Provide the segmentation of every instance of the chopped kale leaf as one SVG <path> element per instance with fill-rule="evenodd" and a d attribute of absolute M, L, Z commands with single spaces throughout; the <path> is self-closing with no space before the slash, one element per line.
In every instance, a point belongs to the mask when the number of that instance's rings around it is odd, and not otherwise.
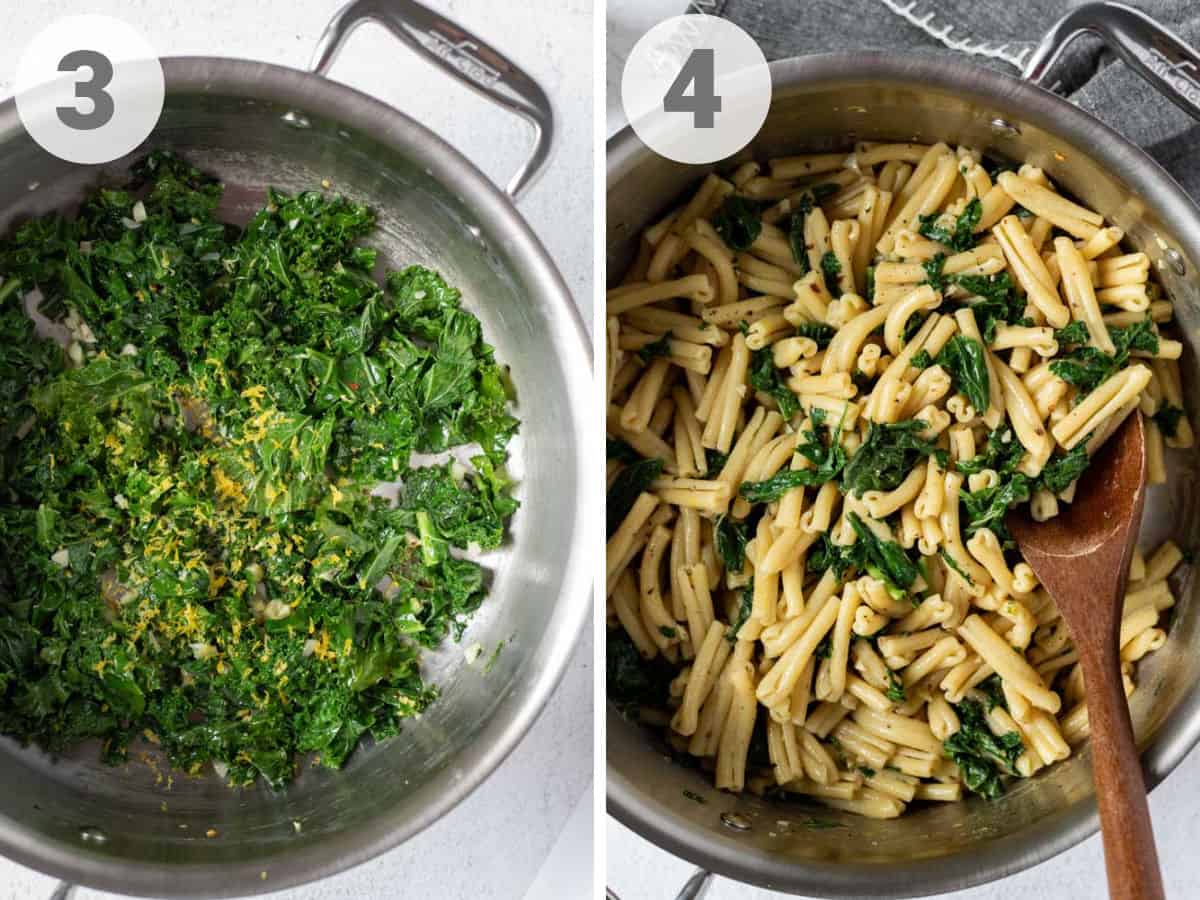
<path fill-rule="evenodd" d="M 797 203 L 796 209 L 788 220 L 787 230 L 790 249 L 795 262 L 800 268 L 802 276 L 812 270 L 805 238 L 805 222 L 814 207 L 838 191 L 838 185 L 829 183 L 821 183 L 804 192 Z"/>
<path fill-rule="evenodd" d="M 712 448 L 705 448 L 705 458 L 707 466 L 707 470 L 704 477 L 707 479 L 713 479 L 717 477 L 724 468 L 728 460 L 728 455 L 720 452 Z"/>
<path fill-rule="evenodd" d="M 974 232 L 981 219 L 982 213 L 982 204 L 978 198 L 973 198 L 955 219 L 952 228 L 947 228 L 939 223 L 939 214 L 924 215 L 919 217 L 919 232 L 922 236 L 940 242 L 956 252 L 960 252 L 972 249 L 977 243 Z"/>
<path fill-rule="evenodd" d="M 631 463 L 639 461 L 641 457 L 628 443 L 620 439 L 606 438 L 606 459 L 611 459 L 626 463 Z"/>
<path fill-rule="evenodd" d="M 744 564 L 748 530 L 745 522 L 734 519 L 725 514 L 717 518 L 714 524 L 714 538 L 717 554 L 722 561 L 726 572 L 735 573 L 741 572 Z"/>
<path fill-rule="evenodd" d="M 947 552 L 944 548 L 939 548 L 939 555 L 941 559 L 969 585 L 973 585 L 974 581 L 953 556 Z"/>
<path fill-rule="evenodd" d="M 992 485 L 974 492 L 961 491 L 961 498 L 965 513 L 963 533 L 968 538 L 981 528 L 987 528 L 997 535 L 1003 545 L 1011 542 L 1004 518 L 1009 509 L 1028 500 L 1035 486 L 1033 480 L 1018 471 Z"/>
<path fill-rule="evenodd" d="M 985 697 L 986 712 L 990 712 L 998 707 L 1007 711 L 1008 707 L 1003 691 L 1001 677 L 997 674 L 993 674 L 979 684 L 976 689 Z"/>
<path fill-rule="evenodd" d="M 856 513 L 850 512 L 848 517 L 859 543 L 863 544 L 863 550 L 867 563 L 866 567 L 871 575 L 885 581 L 894 594 L 906 595 L 919 576 L 919 569 L 898 543 L 880 538 L 872 528 Z"/>
<path fill-rule="evenodd" d="M 748 198 L 737 195 L 730 195 L 712 218 L 712 223 L 718 234 L 729 247 L 737 252 L 747 250 L 758 238 L 762 230 L 761 210 L 758 203 Z"/>
<path fill-rule="evenodd" d="M 970 459 L 957 461 L 955 469 L 964 474 L 976 474 L 987 469 L 994 470 L 1004 476 L 1014 471 L 1024 455 L 1024 447 L 1016 437 L 1011 427 L 1006 424 L 1002 424 L 989 433 L 983 452 Z"/>
<path fill-rule="evenodd" d="M 1165 438 L 1172 438 L 1176 436 L 1180 420 L 1185 418 L 1186 413 L 1182 408 L 1169 404 L 1164 404 L 1151 416 Z"/>
<path fill-rule="evenodd" d="M 865 544 L 858 542 L 846 545 L 837 544 L 832 541 L 827 533 L 823 533 L 806 558 L 806 570 L 813 573 L 821 573 L 831 569 L 840 580 L 851 570 L 866 568 Z"/>
<path fill-rule="evenodd" d="M 947 278 L 968 293 L 975 300 L 968 300 L 985 344 L 990 345 L 994 339 L 998 324 L 1032 324 L 1025 316 L 1026 300 L 1017 290 L 1008 271 L 996 275 L 954 275 Z"/>
<path fill-rule="evenodd" d="M 836 333 L 836 329 L 825 323 L 813 322 L 811 323 L 803 323 L 796 328 L 797 336 L 809 338 L 815 342 L 819 349 L 825 349 Z"/>
<path fill-rule="evenodd" d="M 669 665 L 665 665 L 661 657 L 650 660 L 643 659 L 636 647 L 624 630 L 619 628 L 608 632 L 606 640 L 606 660 L 605 673 L 608 698 L 626 715 L 634 715 L 639 706 L 665 707 L 669 698 L 669 686 L 674 673 Z"/>
<path fill-rule="evenodd" d="M 951 338 L 939 353 L 935 360 L 951 377 L 952 382 L 957 389 L 963 393 L 974 408 L 981 413 L 987 409 L 990 403 L 989 395 L 990 389 L 989 376 L 984 347 L 975 339 L 959 334 Z"/>
<path fill-rule="evenodd" d="M 943 272 L 946 256 L 944 252 L 939 252 L 921 265 L 926 273 L 926 281 L 936 290 L 942 290 L 945 286 L 945 278 Z"/>
<path fill-rule="evenodd" d="M 748 620 L 753 608 L 754 585 L 752 580 L 740 591 L 738 611 L 736 616 L 726 637 L 730 643 L 735 643 L 739 632 Z"/>
<path fill-rule="evenodd" d="M 650 459 L 637 461 L 625 467 L 618 473 L 607 493 L 606 508 L 607 534 L 611 537 L 631 510 L 639 496 L 648 489 L 651 482 L 658 478 L 662 471 L 663 463 L 661 459 Z"/>
<path fill-rule="evenodd" d="M 1080 441 L 1074 448 L 1063 455 L 1053 459 L 1044 466 L 1038 477 L 1038 484 L 1055 495 L 1065 490 L 1082 475 L 1091 461 L 1086 451 L 1089 435 Z"/>
<path fill-rule="evenodd" d="M 825 422 L 825 411 L 815 407 L 811 413 L 812 428 L 801 433 L 802 441 L 797 445 L 796 452 L 813 464 L 810 468 L 784 470 L 765 480 L 756 482 L 743 482 L 739 489 L 740 496 L 753 503 L 770 502 L 778 499 L 793 488 L 805 486 L 818 486 L 835 479 L 846 463 L 846 454 L 841 445 L 841 421 L 831 432 Z"/>
<path fill-rule="evenodd" d="M 751 387 L 772 397 L 775 401 L 781 415 L 784 419 L 790 421 L 800 409 L 799 401 L 794 393 L 788 386 L 785 372 L 774 365 L 773 352 L 769 346 L 752 352 L 748 379 Z"/>
<path fill-rule="evenodd" d="M 954 707 L 960 721 L 960 729 L 943 743 L 944 753 L 958 766 L 966 788 L 988 799 L 997 799 L 1004 794 L 1002 775 L 1016 776 L 1016 760 L 1024 750 L 1019 733 L 1014 731 L 998 737 L 992 734 L 981 705 L 973 700 L 964 700 Z"/>
<path fill-rule="evenodd" d="M 1090 337 L 1086 323 L 1082 321 L 1073 321 L 1067 325 L 1054 331 L 1054 339 L 1061 346 L 1086 344 Z"/>
<path fill-rule="evenodd" d="M 833 251 L 828 251 L 820 258 L 821 269 L 827 290 L 835 297 L 840 295 L 838 280 L 842 270 L 841 262 Z"/>
<path fill-rule="evenodd" d="M 1082 394 L 1087 394 L 1124 368 L 1133 350 L 1154 354 L 1159 350 L 1158 336 L 1152 320 L 1145 319 L 1128 326 L 1108 328 L 1115 350 L 1111 355 L 1091 345 L 1078 346 L 1066 356 L 1055 359 L 1050 365 L 1051 371 L 1064 380 L 1078 388 Z"/>
<path fill-rule="evenodd" d="M 866 438 L 845 466 L 842 476 L 842 489 L 857 496 L 868 490 L 889 491 L 895 489 L 908 475 L 921 458 L 935 455 L 944 467 L 948 461 L 946 453 L 921 435 L 927 426 L 922 420 L 909 420 L 892 424 L 870 423 Z"/>
<path fill-rule="evenodd" d="M 508 382 L 476 320 L 438 273 L 416 266 L 374 280 L 373 212 L 344 197 L 268 190 L 264 207 L 241 229 L 217 218 L 223 185 L 175 155 L 156 151 L 134 167 L 128 188 L 98 188 L 71 219 L 54 215 L 25 221 L 0 244 L 0 731 L 58 752 L 96 737 L 107 761 L 120 763 L 133 739 L 150 734 L 175 766 L 195 773 L 208 762 L 221 765 L 233 783 L 288 784 L 301 753 L 317 753 L 323 765 L 340 767 L 365 734 L 384 740 L 433 702 L 438 692 L 421 678 L 420 651 L 460 632 L 485 595 L 483 569 L 449 550 L 499 547 L 517 505 L 502 467 L 518 421 L 510 415 Z M 60 345 L 37 336 L 22 304 L 36 288 L 41 312 L 73 334 L 72 365 Z M 469 462 L 411 468 L 408 457 L 471 444 L 483 449 Z M 400 485 L 394 505 L 372 492 L 381 481 Z"/>
<path fill-rule="evenodd" d="M 660 337 L 644 346 L 637 351 L 638 356 L 643 362 L 647 364 L 660 357 L 666 357 L 670 355 L 670 347 L 671 333 L 667 332 Z"/>

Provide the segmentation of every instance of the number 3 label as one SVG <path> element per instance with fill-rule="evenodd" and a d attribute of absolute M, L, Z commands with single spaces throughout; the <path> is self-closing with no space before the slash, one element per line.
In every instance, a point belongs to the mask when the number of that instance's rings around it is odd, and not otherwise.
<path fill-rule="evenodd" d="M 77 99 L 91 101 L 91 112 L 82 112 L 78 106 L 57 108 L 59 119 L 69 127 L 78 130 L 92 130 L 102 127 L 112 119 L 114 114 L 114 102 L 112 96 L 104 90 L 112 81 L 114 74 L 112 63 L 102 53 L 91 50 L 75 50 L 64 56 L 57 69 L 62 72 L 77 71 L 85 67 L 90 68 L 91 76 L 89 80 L 75 82 L 75 94 Z"/>
<path fill-rule="evenodd" d="M 62 18 L 38 34 L 24 52 L 17 73 L 16 102 L 21 121 L 33 139 L 51 154 L 73 163 L 100 164 L 120 159 L 140 147 L 149 137 L 161 115 L 166 92 L 162 67 L 147 40 L 131 26 L 106 16 L 88 15 Z"/>
<path fill-rule="evenodd" d="M 771 76 L 761 49 L 747 33 L 727 20 L 705 15 L 691 14 L 672 18 L 654 27 L 637 42 L 626 64 L 622 79 L 622 99 L 625 112 L 636 135 L 657 153 L 678 162 L 701 164 L 717 162 L 735 154 L 753 140 L 765 119 L 771 103 Z"/>

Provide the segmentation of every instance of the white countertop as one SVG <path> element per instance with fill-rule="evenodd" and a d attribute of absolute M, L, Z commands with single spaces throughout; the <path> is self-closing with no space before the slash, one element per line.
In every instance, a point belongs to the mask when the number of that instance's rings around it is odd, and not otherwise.
<path fill-rule="evenodd" d="M 1194 751 L 1151 796 L 1151 807 L 1167 897 L 1184 899 L 1200 897 L 1200 854 L 1196 853 L 1195 838 L 1200 822 L 1200 752 Z M 1035 868 L 992 884 L 940 896 L 957 900 L 1094 900 L 1105 895 L 1103 852 L 1098 835 Z M 655 847 L 610 818 L 607 824 L 608 884 L 622 900 L 665 900 L 674 896 L 696 867 Z M 608 97 L 606 115 L 609 134 L 625 123 L 620 108 L 620 80 L 623 61 L 637 39 L 656 22 L 685 11 L 685 0 L 608 0 L 606 49 Z M 785 895 L 716 878 L 704 900 L 764 900 Z"/>
<path fill-rule="evenodd" d="M 435 825 L 397 849 L 342 875 L 269 896 L 294 900 L 366 900 L 404 898 L 569 900 L 590 895 L 593 641 L 590 627 L 576 649 L 575 662 L 533 730 L 499 769 L 475 793 Z M 525 67 L 547 90 L 558 117 L 558 138 L 549 170 L 519 206 L 562 271 L 590 328 L 592 310 L 593 13 L 591 0 L 524 0 L 519 4 L 495 4 L 487 0 L 424 0 L 486 39 Z M 57 17 L 87 12 L 112 15 L 142 30 L 161 55 L 226 55 L 304 67 L 323 28 L 342 0 L 193 0 L 187 4 L 157 0 L 38 0 L 30 3 L 5 2 L 0 17 L 0 97 L 10 96 L 17 59 L 31 37 Z M 334 69 L 335 77 L 397 106 L 448 140 L 502 185 L 523 161 L 530 137 L 526 125 L 440 75 L 376 27 L 360 29 Z M 0 900 L 48 899 L 57 881 L 0 858 Z M 113 895 L 81 889 L 76 900 L 99 900 Z"/>

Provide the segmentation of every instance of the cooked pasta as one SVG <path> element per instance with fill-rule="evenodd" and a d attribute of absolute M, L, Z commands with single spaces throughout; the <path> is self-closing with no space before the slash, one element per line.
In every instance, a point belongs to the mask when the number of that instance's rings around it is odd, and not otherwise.
<path fill-rule="evenodd" d="M 609 481 L 608 599 L 610 695 L 667 731 L 676 750 L 694 756 L 724 790 L 775 788 L 865 816 L 894 817 L 912 802 L 955 802 L 972 793 L 994 798 L 1009 778 L 1026 777 L 1066 757 L 1089 734 L 1078 657 L 1054 603 L 1017 552 L 1003 521 L 1009 507 L 1028 502 L 1035 519 L 1051 518 L 1073 500 L 1076 481 L 1099 446 L 1135 408 L 1147 417 L 1150 482 L 1165 481 L 1170 449 L 1193 446 L 1179 375 L 1180 342 L 1159 333 L 1172 314 L 1145 254 L 1122 249 L 1123 231 L 1058 192 L 1044 172 L 1032 166 L 999 170 L 965 147 L 859 143 L 850 153 L 795 156 L 742 167 L 729 181 L 713 174 L 674 212 L 642 233 L 638 261 L 609 295 L 607 312 Z M 1167 640 L 1163 613 L 1175 603 L 1168 579 L 1183 555 L 1169 542 L 1134 555 L 1121 630 L 1121 657 L 1130 691 L 1135 663 Z"/>

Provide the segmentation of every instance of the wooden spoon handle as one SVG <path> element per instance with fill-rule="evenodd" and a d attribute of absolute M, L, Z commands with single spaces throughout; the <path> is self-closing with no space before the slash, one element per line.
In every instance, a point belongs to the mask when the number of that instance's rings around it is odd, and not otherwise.
<path fill-rule="evenodd" d="M 1102 829 L 1110 897 L 1116 900 L 1161 900 L 1165 896 L 1156 852 L 1143 775 L 1123 687 L 1116 648 L 1083 656 L 1095 783 Z"/>

